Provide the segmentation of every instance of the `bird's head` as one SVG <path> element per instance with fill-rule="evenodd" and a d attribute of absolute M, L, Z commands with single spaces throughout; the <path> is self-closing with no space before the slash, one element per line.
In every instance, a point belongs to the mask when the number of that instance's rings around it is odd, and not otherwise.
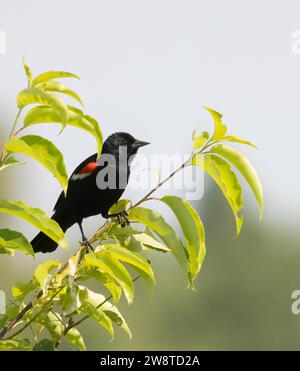
<path fill-rule="evenodd" d="M 151 143 L 135 139 L 133 136 L 128 133 L 124 132 L 118 132 L 110 135 L 103 144 L 103 148 L 102 153 L 111 153 L 115 154 L 119 153 L 122 149 L 125 149 L 127 153 L 128 158 L 136 154 L 139 148 L 147 145 Z"/>

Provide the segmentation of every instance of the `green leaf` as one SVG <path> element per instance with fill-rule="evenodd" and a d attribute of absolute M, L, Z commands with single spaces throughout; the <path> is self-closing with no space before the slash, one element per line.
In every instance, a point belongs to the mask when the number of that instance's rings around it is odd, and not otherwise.
<path fill-rule="evenodd" d="M 93 314 L 97 313 L 94 318 L 103 325 L 108 326 L 106 329 L 114 336 L 114 331 L 112 325 L 112 321 L 117 323 L 128 335 L 130 338 L 132 337 L 131 332 L 124 318 L 116 306 L 109 302 L 105 296 L 94 292 L 91 290 L 82 287 L 82 291 L 83 295 L 82 297 L 84 305 L 88 304 L 89 306 L 93 308 L 92 312 Z M 102 324 L 103 317 L 105 320 Z"/>
<path fill-rule="evenodd" d="M 87 314 L 93 318 L 109 332 L 114 337 L 114 329 L 112 324 L 112 320 L 105 314 L 102 307 L 107 299 L 103 295 L 95 293 L 91 290 L 86 288 L 87 287 L 80 286 L 80 297 L 82 304 L 81 311 Z"/>
<path fill-rule="evenodd" d="M 203 108 L 207 110 L 211 115 L 213 119 L 215 127 L 214 133 L 212 137 L 211 136 L 211 140 L 218 140 L 222 139 L 225 135 L 227 131 L 227 127 L 222 121 L 222 115 L 218 112 L 208 107 L 204 106 Z"/>
<path fill-rule="evenodd" d="M 40 74 L 34 78 L 32 82 L 32 86 L 34 86 L 42 82 L 58 78 L 73 78 L 80 79 L 80 77 L 74 74 L 69 72 L 59 71 L 52 71 L 53 70 Z"/>
<path fill-rule="evenodd" d="M 10 321 L 16 317 L 19 312 L 24 308 L 22 307 L 21 309 L 20 303 L 16 304 L 17 303 L 12 303 L 6 307 L 6 309 L 5 314 L 0 316 L 0 329 L 3 329 L 8 323 Z M 1 344 L 1 340 L 0 342 Z"/>
<path fill-rule="evenodd" d="M 23 234 L 17 231 L 15 231 L 7 229 L 0 229 L 0 247 L 12 249 L 21 251 L 27 253 L 32 256 L 34 256 L 35 255 L 33 249 L 31 245 Z"/>
<path fill-rule="evenodd" d="M 68 121 L 67 125 L 69 125 L 86 131 L 93 136 L 94 136 L 97 142 L 98 150 L 98 154 L 101 154 L 103 137 L 100 129 L 99 125 L 96 120 L 92 121 L 90 116 L 85 115 L 82 111 L 76 108 L 71 106 L 67 106 L 68 110 Z M 24 127 L 26 127 L 37 124 L 46 123 L 51 123 L 53 124 L 62 123 L 61 117 L 56 110 L 48 106 L 40 105 L 42 106 L 37 106 L 28 111 L 24 119 Z"/>
<path fill-rule="evenodd" d="M 57 271 L 61 264 L 58 260 L 48 260 L 43 263 L 39 265 L 38 266 L 35 271 L 34 276 L 34 280 L 44 292 L 48 289 L 49 284 L 53 277 L 53 276 Z"/>
<path fill-rule="evenodd" d="M 40 341 L 33 347 L 32 351 L 54 351 L 55 349 L 55 342 L 54 344 L 53 340 L 48 339 L 44 339 Z"/>
<path fill-rule="evenodd" d="M 0 350 L 21 350 L 23 351 L 28 350 L 26 351 L 30 350 L 30 343 L 28 339 L 12 339 L 10 340 L 1 340 L 0 343 Z"/>
<path fill-rule="evenodd" d="M 17 103 L 19 108 L 21 109 L 28 105 L 33 104 L 45 104 L 52 107 L 59 114 L 62 123 L 62 127 L 61 132 L 67 124 L 68 120 L 68 111 L 67 107 L 63 101 L 60 97 L 53 93 L 44 91 L 35 87 L 31 87 L 24 90 L 20 92 L 17 98 Z"/>
<path fill-rule="evenodd" d="M 202 147 L 208 140 L 209 138 L 209 133 L 206 131 L 201 132 L 201 134 L 197 136 L 196 134 L 196 130 L 194 130 L 192 138 L 194 142 L 193 150 L 195 151 Z"/>
<path fill-rule="evenodd" d="M 42 137 L 34 135 L 29 135 L 18 138 L 10 138 L 6 144 L 7 151 L 17 153 L 21 153 L 28 156 L 33 158 L 41 164 L 53 174 L 56 178 L 60 184 L 65 193 L 66 193 L 68 185 L 68 176 L 64 162 L 63 155 L 59 150 L 53 143 Z"/>
<path fill-rule="evenodd" d="M 134 240 L 135 239 L 139 242 L 148 247 L 152 249 L 164 252 L 171 252 L 172 250 L 164 245 L 158 241 L 151 235 L 148 233 L 138 233 L 133 236 Z"/>
<path fill-rule="evenodd" d="M 118 283 L 122 288 L 124 292 L 125 297 L 129 305 L 132 305 L 133 301 L 134 293 L 134 287 L 132 279 L 129 273 L 125 267 L 120 263 L 118 259 L 111 254 L 104 254 L 101 256 L 101 260 L 99 259 L 104 266 L 106 271 L 108 271 L 111 275 Z"/>
<path fill-rule="evenodd" d="M 176 216 L 182 229 L 184 235 L 187 248 L 189 255 L 189 264 L 190 266 L 189 271 L 190 283 L 193 289 L 193 282 L 199 273 L 205 257 L 206 252 L 205 237 L 205 232 L 204 227 L 200 218 L 198 214 L 194 208 L 186 201 L 176 196 L 172 196 L 168 195 L 161 198 L 160 200 L 169 206 Z"/>
<path fill-rule="evenodd" d="M 12 293 L 14 297 L 18 300 L 23 301 L 28 294 L 37 289 L 37 285 L 34 283 L 30 281 L 30 282 L 16 282 L 12 288 Z"/>
<path fill-rule="evenodd" d="M 260 212 L 260 219 L 262 218 L 264 205 L 263 195 L 263 191 L 262 186 L 256 171 L 253 166 L 243 153 L 238 150 L 228 146 L 219 144 L 221 145 L 216 145 L 211 148 L 211 152 L 215 153 L 222 156 L 227 160 L 231 162 L 242 174 L 252 190 L 256 199 Z"/>
<path fill-rule="evenodd" d="M 76 348 L 81 351 L 85 351 L 86 349 L 86 347 L 82 336 L 78 330 L 74 327 L 70 329 L 66 335 L 66 338 L 68 342 Z"/>
<path fill-rule="evenodd" d="M 236 234 L 239 235 L 243 222 L 243 216 L 239 216 L 239 213 L 243 206 L 242 189 L 238 180 L 238 179 L 228 163 L 220 157 L 213 154 L 205 154 L 207 155 L 196 154 L 192 160 L 193 165 L 197 166 L 206 171 L 215 181 L 219 186 L 231 207 L 235 217 L 236 223 Z"/>
<path fill-rule="evenodd" d="M 67 277 L 68 281 L 68 283 L 65 294 L 63 296 L 63 301 L 62 306 L 65 315 L 68 315 L 72 313 L 78 309 L 81 305 L 81 303 L 79 297 L 79 288 L 74 279 L 72 276 L 68 275 Z"/>
<path fill-rule="evenodd" d="M 23 65 L 26 75 L 28 82 L 28 86 L 30 86 L 32 81 L 32 76 L 31 71 L 28 65 L 25 60 L 25 57 L 23 57 Z"/>
<path fill-rule="evenodd" d="M 119 301 L 122 291 L 121 287 L 117 285 L 112 277 L 107 273 L 103 271 L 103 266 L 95 256 L 94 254 L 86 254 L 84 260 L 82 264 L 83 265 L 80 269 L 80 280 L 92 279 L 96 279 L 96 280 L 101 282 L 109 291 L 113 297 L 113 300 L 115 303 Z"/>
<path fill-rule="evenodd" d="M 35 85 L 38 88 L 44 91 L 47 91 L 58 92 L 69 96 L 76 100 L 83 106 L 83 103 L 81 99 L 78 95 L 77 93 L 70 89 L 66 86 L 57 81 L 49 80 L 48 81 L 42 82 Z"/>
<path fill-rule="evenodd" d="M 155 281 L 153 270 L 147 260 L 139 254 L 131 251 L 127 249 L 121 247 L 116 244 L 110 244 L 106 245 L 102 245 L 100 251 L 95 254 L 99 259 L 101 259 L 108 254 L 117 259 L 121 261 L 129 264 L 134 267 L 136 267 L 143 271 L 154 281 Z"/>
<path fill-rule="evenodd" d="M 97 141 L 98 145 L 98 157 L 100 156 L 102 149 L 103 138 L 101 130 L 99 125 L 97 121 L 92 117 L 88 115 L 84 115 L 84 117 L 92 126 L 94 130 L 95 135 L 94 135 Z"/>
<path fill-rule="evenodd" d="M 252 143 L 236 136 L 230 135 L 223 137 L 222 141 L 227 141 L 237 143 L 248 145 L 256 149 L 258 148 Z"/>
<path fill-rule="evenodd" d="M 45 312 L 40 314 L 37 319 L 36 322 L 46 328 L 54 341 L 57 341 L 63 333 L 64 329 L 64 325 L 62 321 L 61 315 L 57 312 L 49 311 L 50 312 Z"/>
<path fill-rule="evenodd" d="M 150 209 L 142 207 L 136 207 L 131 209 L 129 213 L 129 219 L 132 221 L 136 221 L 144 225 L 159 236 L 159 237 L 172 252 L 179 263 L 185 272 L 189 271 L 188 270 L 188 262 L 185 250 L 181 240 L 179 236 L 176 232 L 165 220 L 159 213 Z"/>
<path fill-rule="evenodd" d="M 64 234 L 57 222 L 48 217 L 43 211 L 37 208 L 34 208 L 22 201 L 8 201 L 4 199 L 0 199 L 0 212 L 5 213 L 19 217 L 25 220 L 30 223 L 48 236 L 60 245 L 62 248 L 67 249 L 68 245 L 67 241 L 64 236 Z"/>
<path fill-rule="evenodd" d="M 24 162 L 17 161 L 14 157 L 11 156 L 7 158 L 2 164 L 1 166 L 0 164 L 0 171 L 5 169 L 11 166 L 20 164 L 24 164 Z"/>

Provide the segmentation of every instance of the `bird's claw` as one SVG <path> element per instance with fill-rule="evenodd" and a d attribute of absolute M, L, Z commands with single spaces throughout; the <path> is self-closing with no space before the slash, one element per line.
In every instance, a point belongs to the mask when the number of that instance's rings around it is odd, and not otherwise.
<path fill-rule="evenodd" d="M 88 251 L 89 249 L 94 252 L 94 248 L 93 247 L 87 239 L 84 239 L 81 243 L 87 250 Z"/>
<path fill-rule="evenodd" d="M 128 215 L 127 211 L 124 211 L 117 214 L 118 221 L 122 228 L 130 224 L 130 221 L 128 219 Z"/>

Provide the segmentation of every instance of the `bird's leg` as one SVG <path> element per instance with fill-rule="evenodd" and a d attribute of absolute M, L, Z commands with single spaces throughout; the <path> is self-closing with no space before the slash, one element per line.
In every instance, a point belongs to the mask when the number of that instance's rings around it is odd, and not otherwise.
<path fill-rule="evenodd" d="M 84 233 L 82 225 L 82 219 L 78 224 L 82 237 L 82 244 L 85 246 L 89 248 L 93 251 L 94 251 L 94 249 L 90 243 L 89 242 Z"/>
<path fill-rule="evenodd" d="M 117 213 L 110 214 L 106 213 L 107 214 L 103 214 L 102 213 L 103 217 L 108 218 L 117 217 L 118 219 L 119 224 L 123 227 L 130 224 L 130 221 L 128 219 L 128 215 L 127 211 L 124 210 L 124 211 Z"/>

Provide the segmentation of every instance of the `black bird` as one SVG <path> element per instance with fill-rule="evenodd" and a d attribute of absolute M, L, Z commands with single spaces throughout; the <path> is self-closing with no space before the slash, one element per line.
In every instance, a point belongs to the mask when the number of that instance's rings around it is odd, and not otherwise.
<path fill-rule="evenodd" d="M 61 193 L 55 205 L 52 219 L 56 221 L 64 232 L 74 224 L 78 223 L 82 236 L 83 243 L 87 243 L 87 239 L 84 234 L 82 226 L 83 219 L 94 215 L 102 214 L 103 217 L 108 218 L 112 216 L 107 214 L 112 205 L 117 202 L 123 193 L 128 182 L 130 171 L 130 160 L 137 152 L 139 148 L 150 143 L 135 139 L 132 135 L 122 132 L 111 134 L 103 144 L 101 155 L 97 161 L 97 153 L 90 156 L 79 165 L 72 174 L 69 180 L 67 194 Z M 31 242 L 34 252 L 53 252 L 57 247 L 57 243 L 42 232 L 40 232 Z"/>

